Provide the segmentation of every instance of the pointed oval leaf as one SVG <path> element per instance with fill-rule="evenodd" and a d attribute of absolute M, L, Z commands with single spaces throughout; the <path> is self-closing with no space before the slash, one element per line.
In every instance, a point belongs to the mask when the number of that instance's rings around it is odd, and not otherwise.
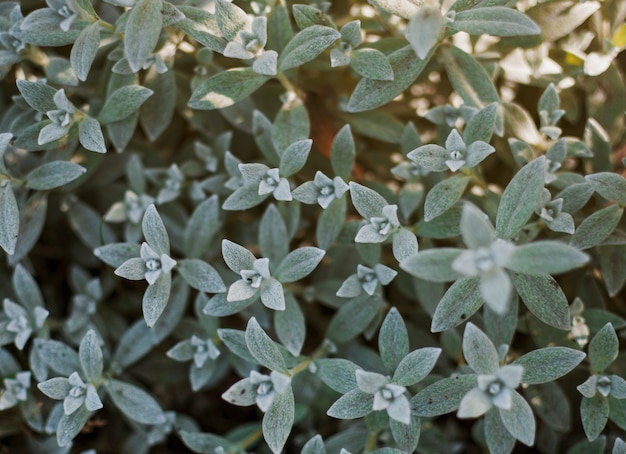
<path fill-rule="evenodd" d="M 612 323 L 607 323 L 592 339 L 588 347 L 588 357 L 590 365 L 591 374 L 599 373 L 603 371 L 617 358 L 619 351 L 619 342 L 615 330 L 611 324 Z"/>
<path fill-rule="evenodd" d="M 440 332 L 459 325 L 473 315 L 484 303 L 479 291 L 479 279 L 475 278 L 466 278 L 455 282 L 446 292 L 438 304 L 432 319 L 431 332 Z"/>
<path fill-rule="evenodd" d="M 254 358 L 261 364 L 269 369 L 285 373 L 287 368 L 283 357 L 278 348 L 269 336 L 265 332 L 257 322 L 254 316 L 249 321 L 245 333 L 245 340 L 247 348 Z"/>
<path fill-rule="evenodd" d="M 279 281 L 285 283 L 297 281 L 309 275 L 314 270 L 324 257 L 325 251 L 315 247 L 301 247 L 289 253 L 280 264 L 276 272 L 276 276 Z"/>
<path fill-rule="evenodd" d="M 336 30 L 330 27 L 319 25 L 312 25 L 297 33 L 287 44 L 283 50 L 279 58 L 278 63 L 280 71 L 283 72 L 289 69 L 294 68 L 314 59 L 333 43 L 337 40 L 341 38 L 341 34 Z"/>
<path fill-rule="evenodd" d="M 618 205 L 611 205 L 607 207 L 597 211 L 589 216 L 579 225 L 570 241 L 570 245 L 580 249 L 587 249 L 596 246 L 606 239 L 613 231 L 618 224 L 623 214 L 624 209 Z"/>
<path fill-rule="evenodd" d="M 570 330 L 570 318 L 567 299 L 557 282 L 550 275 L 532 275 L 515 273 L 511 273 L 514 285 L 518 293 L 529 310 L 542 321 L 547 324 L 560 329 Z"/>
<path fill-rule="evenodd" d="M 513 362 L 513 364 L 521 365 L 524 369 L 522 378 L 522 382 L 526 384 L 536 384 L 552 382 L 565 375 L 575 368 L 585 357 L 585 353 L 574 349 L 563 347 L 548 347 L 528 352 Z"/>
<path fill-rule="evenodd" d="M 455 175 L 436 184 L 428 193 L 425 200 L 424 211 L 424 220 L 428 222 L 446 211 L 456 203 L 462 196 L 470 180 L 470 176 Z"/>
<path fill-rule="evenodd" d="M 458 407 L 465 394 L 477 386 L 476 374 L 468 374 L 466 375 L 457 375 L 439 380 L 423 389 L 410 400 L 411 406 L 412 414 L 422 417 L 434 417 L 455 411 Z"/>
<path fill-rule="evenodd" d="M 98 116 L 99 122 L 104 124 L 119 121 L 125 119 L 138 110 L 141 106 L 153 93 L 153 91 L 145 87 L 137 85 L 127 85 L 119 88 L 109 95 L 103 107 Z"/>
<path fill-rule="evenodd" d="M 295 405 L 293 393 L 290 385 L 283 394 L 276 394 L 271 406 L 263 417 L 262 428 L 264 438 L 269 447 L 275 454 L 279 454 L 284 446 L 291 431 L 295 416 Z"/>
<path fill-rule="evenodd" d="M 84 81 L 86 80 L 100 43 L 100 23 L 94 22 L 83 29 L 71 49 L 70 58 L 71 65 L 79 80 Z"/>
<path fill-rule="evenodd" d="M 535 422 L 532 410 L 524 398 L 518 392 L 512 391 L 512 406 L 510 410 L 498 409 L 500 414 L 501 419 L 504 425 L 511 435 L 513 435 L 516 439 L 529 446 L 534 445 L 535 435 Z"/>
<path fill-rule="evenodd" d="M 222 279 L 218 272 L 210 265 L 204 261 L 199 259 L 184 259 L 177 262 L 176 269 L 190 286 L 202 292 L 211 293 L 221 293 L 227 291 Z"/>
<path fill-rule="evenodd" d="M 402 317 L 396 308 L 392 307 L 383 321 L 379 332 L 378 343 L 380 355 L 386 368 L 390 373 L 396 370 L 401 361 L 409 353 L 409 342 L 407 329 Z"/>
<path fill-rule="evenodd" d="M 164 423 L 166 418 L 160 406 L 157 402 L 151 395 L 139 388 L 131 384 L 114 379 L 110 379 L 104 384 L 113 402 L 123 414 L 132 420 L 142 424 L 154 425 Z"/>
<path fill-rule="evenodd" d="M 499 358 L 495 347 L 487 335 L 478 328 L 473 323 L 468 322 L 465 329 L 463 340 L 463 350 L 464 356 L 469 366 L 478 374 L 493 375 L 498 371 L 499 365 Z"/>
<path fill-rule="evenodd" d="M 18 205 L 10 183 L 4 186 L 0 186 L 0 217 L 2 220 L 0 223 L 0 246 L 7 254 L 12 255 L 14 254 L 19 232 L 20 216 Z"/>
<path fill-rule="evenodd" d="M 455 17 L 453 22 L 447 24 L 447 28 L 458 31 L 464 31 L 471 35 L 476 35 L 487 34 L 497 36 L 522 36 L 539 34 L 541 31 L 537 25 L 523 13 L 512 8 L 493 6 L 491 7 L 474 8 L 456 13 Z"/>
<path fill-rule="evenodd" d="M 162 10 L 163 8 L 162 0 L 139 0 L 133 7 L 128 17 L 124 33 L 124 52 L 132 72 L 137 72 L 141 70 L 148 59 L 151 57 L 160 37 L 163 20 Z"/>
<path fill-rule="evenodd" d="M 41 165 L 32 170 L 26 177 L 26 186 L 31 189 L 40 190 L 48 190 L 62 186 L 71 182 L 83 175 L 87 170 L 83 167 L 70 161 L 53 161 Z"/>
<path fill-rule="evenodd" d="M 221 109 L 230 106 L 247 97 L 253 93 L 267 81 L 269 77 L 255 72 L 250 68 L 236 68 L 220 72 L 199 84 L 195 89 L 187 105 L 192 109 L 205 110 Z"/>

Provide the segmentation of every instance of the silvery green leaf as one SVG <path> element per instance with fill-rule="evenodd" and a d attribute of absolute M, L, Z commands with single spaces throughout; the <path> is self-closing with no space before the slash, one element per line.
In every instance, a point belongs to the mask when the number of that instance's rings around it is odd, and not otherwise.
<path fill-rule="evenodd" d="M 188 104 L 191 109 L 208 110 L 219 109 L 230 106 L 252 94 L 267 81 L 270 77 L 254 72 L 253 68 L 237 68 L 220 72 L 199 84 L 194 90 Z"/>
<path fill-rule="evenodd" d="M 253 269 L 253 264 L 256 258 L 249 250 L 233 242 L 223 238 L 222 243 L 222 255 L 227 266 L 233 271 L 238 274 L 243 269 Z"/>
<path fill-rule="evenodd" d="M 153 95 L 153 91 L 145 87 L 137 85 L 126 85 L 116 90 L 108 96 L 104 105 L 98 116 L 99 122 L 104 124 L 122 120 L 135 113 L 148 98 Z"/>
<path fill-rule="evenodd" d="M 418 242 L 416 236 L 409 230 L 405 228 L 401 228 L 393 235 L 392 246 L 392 251 L 395 259 L 400 263 L 414 256 L 418 253 Z"/>
<path fill-rule="evenodd" d="M 371 0 L 368 2 L 372 4 L 376 7 L 387 13 L 399 16 L 405 19 L 409 19 L 417 13 L 424 4 L 418 0 Z"/>
<path fill-rule="evenodd" d="M 464 142 L 470 144 L 479 141 L 489 143 L 493 134 L 498 107 L 498 103 L 491 103 L 474 115 L 466 125 L 463 135 Z"/>
<path fill-rule="evenodd" d="M 319 196 L 319 189 L 313 181 L 307 181 L 296 188 L 292 192 L 293 198 L 303 203 L 308 204 L 316 204 Z"/>
<path fill-rule="evenodd" d="M 126 22 L 126 26 L 124 32 L 124 54 L 132 71 L 136 73 L 142 69 L 147 61 L 152 55 L 160 37 L 163 21 L 163 13 L 162 15 L 163 4 L 161 0 L 139 0 L 132 8 Z"/>
<path fill-rule="evenodd" d="M 285 257 L 289 251 L 287 228 L 283 219 L 280 213 L 274 204 L 270 204 L 263 215 L 259 227 L 259 245 L 262 256 L 270 259 L 270 263 L 280 263 Z"/>
<path fill-rule="evenodd" d="M 84 81 L 86 80 L 95 57 L 100 43 L 100 26 L 96 21 L 83 29 L 71 48 L 70 59 L 71 65 L 79 80 Z"/>
<path fill-rule="evenodd" d="M 430 58 L 420 59 L 416 59 L 414 49 L 410 45 L 402 48 L 394 52 L 387 57 L 393 71 L 394 76 L 394 80 L 377 80 L 366 78 L 362 78 L 355 88 L 348 103 L 348 112 L 361 112 L 374 109 L 389 102 L 401 93 L 413 83 L 417 77 L 426 66 Z"/>
<path fill-rule="evenodd" d="M 62 186 L 71 182 L 83 175 L 87 170 L 83 167 L 70 161 L 53 161 L 41 165 L 32 170 L 26 177 L 26 186 L 31 189 L 40 190 L 48 190 Z"/>
<path fill-rule="evenodd" d="M 71 86 L 75 87 L 80 83 L 68 59 L 60 57 L 52 57 L 45 67 L 44 70 L 47 82 L 57 85 L 66 86 Z"/>
<path fill-rule="evenodd" d="M 592 373 L 599 373 L 603 371 L 616 359 L 619 352 L 619 342 L 615 330 L 611 324 L 612 323 L 606 323 L 603 327 L 592 339 L 588 347 L 588 358 L 590 365 L 590 369 Z"/>
<path fill-rule="evenodd" d="M 352 298 L 358 296 L 362 292 L 363 288 L 357 274 L 351 274 L 347 279 L 343 281 L 340 288 L 337 290 L 336 295 L 343 298 Z"/>
<path fill-rule="evenodd" d="M 343 226 L 344 226 L 347 207 L 347 202 L 345 197 L 340 199 L 334 199 L 326 209 L 322 211 L 322 212 L 318 218 L 316 228 L 316 237 L 318 245 L 324 250 L 328 250 L 339 235 Z"/>
<path fill-rule="evenodd" d="M 258 190 L 259 186 L 257 182 L 252 184 L 248 184 L 238 189 L 229 196 L 223 203 L 222 208 L 229 211 L 239 211 L 248 209 L 258 205 L 268 197 L 269 194 L 259 195 Z"/>
<path fill-rule="evenodd" d="M 457 31 L 463 31 L 473 35 L 478 35 L 487 34 L 497 36 L 517 36 L 536 35 L 541 32 L 540 28 L 527 16 L 523 13 L 512 8 L 494 6 L 490 7 L 485 7 L 473 8 L 468 10 L 457 12 L 454 19 L 451 23 L 447 24 L 447 28 Z"/>
<path fill-rule="evenodd" d="M 310 121 L 307 109 L 299 98 L 283 104 L 276 116 L 272 128 L 271 137 L 274 145 L 280 157 L 287 153 L 286 149 L 291 146 L 308 138 L 310 134 Z M 306 143 L 299 143 L 296 148 L 306 148 Z"/>
<path fill-rule="evenodd" d="M 376 191 L 354 182 L 350 182 L 349 185 L 352 202 L 356 210 L 363 218 L 368 219 L 372 217 L 377 217 L 381 216 L 383 207 L 387 206 L 388 202 Z"/>
<path fill-rule="evenodd" d="M 348 360 L 340 358 L 324 358 L 315 360 L 314 365 L 315 374 L 328 386 L 332 389 L 343 394 L 347 393 L 357 387 L 355 372 L 360 367 Z"/>
<path fill-rule="evenodd" d="M 252 68 L 255 72 L 264 75 L 271 76 L 275 76 L 277 73 L 277 68 L 278 54 L 272 50 L 262 52 L 264 53 L 253 62 Z"/>
<path fill-rule="evenodd" d="M 407 157 L 413 161 L 419 166 L 429 171 L 438 172 L 448 170 L 448 166 L 444 162 L 449 159 L 450 153 L 444 148 L 438 145 L 432 144 L 428 144 L 419 147 L 407 154 Z"/>
<path fill-rule="evenodd" d="M 443 50 L 441 54 L 444 65 L 452 86 L 458 93 L 466 104 L 472 107 L 481 108 L 494 102 L 499 102 L 498 94 L 489 76 L 483 67 L 472 56 L 455 46 L 451 46 Z"/>
<path fill-rule="evenodd" d="M 389 419 L 389 425 L 394 440 L 400 449 L 394 449 L 393 452 L 403 453 L 406 452 L 415 452 L 417 446 L 419 441 L 421 430 L 421 422 L 418 417 L 412 416 L 408 425 L 399 422 L 392 418 Z M 386 453 L 391 454 L 391 448 L 386 448 L 390 450 Z"/>
<path fill-rule="evenodd" d="M 177 361 L 184 362 L 191 361 L 194 356 L 195 350 L 191 343 L 190 339 L 186 339 L 181 341 L 176 344 L 166 352 L 166 356 L 173 359 Z"/>
<path fill-rule="evenodd" d="M 440 332 L 459 325 L 470 317 L 482 306 L 484 302 L 480 294 L 479 285 L 479 279 L 475 278 L 468 278 L 457 280 L 446 292 L 438 304 L 432 320 L 431 327 L 431 332 Z"/>
<path fill-rule="evenodd" d="M 364 48 L 353 52 L 350 59 L 350 64 L 356 73 L 365 78 L 376 80 L 385 80 L 389 81 L 394 79 L 394 73 L 390 63 L 385 54 L 375 49 L 370 49 Z"/>
<path fill-rule="evenodd" d="M 62 126 L 58 124 L 54 123 L 47 123 L 41 130 L 38 137 L 37 142 L 40 145 L 44 145 L 58 140 L 68 135 L 71 126 Z"/>
<path fill-rule="evenodd" d="M 326 337 L 337 343 L 343 343 L 355 337 L 364 331 L 375 317 L 382 303 L 380 295 L 376 294 L 370 296 L 365 292 L 349 301 L 340 308 L 331 320 L 327 328 Z"/>
<path fill-rule="evenodd" d="M 24 266 L 17 264 L 14 271 L 12 281 L 13 288 L 20 303 L 30 312 L 34 312 L 37 307 L 45 307 L 44 300 L 39 288 L 37 282 Z"/>
<path fill-rule="evenodd" d="M 332 167 L 336 175 L 345 180 L 348 179 L 352 171 L 354 165 L 355 149 L 354 139 L 349 125 L 345 124 L 334 138 L 331 148 L 331 153 L 330 157 Z"/>
<path fill-rule="evenodd" d="M 91 413 L 85 406 L 81 406 L 74 412 L 70 415 L 63 413 L 59 420 L 56 430 L 56 437 L 58 445 L 62 447 L 69 445 L 76 435 L 78 435 L 85 425 L 91 414 Z"/>
<path fill-rule="evenodd" d="M 221 293 L 227 290 L 220 275 L 213 267 L 204 261 L 199 259 L 183 259 L 177 261 L 176 269 L 190 286 L 202 292 L 213 293 Z"/>
<path fill-rule="evenodd" d="M 457 202 L 463 194 L 470 180 L 470 176 L 456 175 L 455 176 L 445 179 L 435 185 L 428 193 L 425 200 L 424 211 L 424 218 L 426 222 L 430 221 L 444 212 Z"/>
<path fill-rule="evenodd" d="M 304 315 L 298 303 L 292 295 L 288 293 L 285 299 L 286 306 L 284 311 L 276 311 L 274 314 L 274 329 L 280 342 L 284 345 L 291 354 L 295 356 L 299 355 L 304 344 L 306 332 L 305 319 Z"/>
<path fill-rule="evenodd" d="M 465 359 L 470 367 L 478 374 L 489 375 L 495 375 L 499 367 L 499 359 L 498 354 L 492 342 L 484 332 L 483 332 L 472 323 L 468 322 L 464 331 L 463 344 L 463 351 Z"/>
<path fill-rule="evenodd" d="M 613 231 L 618 224 L 623 214 L 623 208 L 616 204 L 604 208 L 597 211 L 588 217 L 579 225 L 570 241 L 570 245 L 580 249 L 587 249 L 599 244 L 607 238 Z"/>
<path fill-rule="evenodd" d="M 523 397 L 518 393 L 512 390 L 512 408 L 509 410 L 499 408 L 500 417 L 504 425 L 511 435 L 526 445 L 531 446 L 534 444 L 535 436 L 535 420 L 531 409 L 529 405 Z"/>
<path fill-rule="evenodd" d="M 219 449 L 226 449 L 230 450 L 235 449 L 233 443 L 222 437 L 209 433 L 204 433 L 182 430 L 178 432 L 184 444 L 193 451 L 199 453 L 215 453 L 220 452 Z"/>
<path fill-rule="evenodd" d="M 144 318 L 148 327 L 153 327 L 163 312 L 169 300 L 171 287 L 171 274 L 167 273 L 160 273 L 154 284 L 148 286 L 144 294 L 142 301 L 142 310 Z"/>
<path fill-rule="evenodd" d="M 72 386 L 69 381 L 66 377 L 55 377 L 38 384 L 37 387 L 41 392 L 52 399 L 61 400 L 65 398 L 69 392 Z"/>
<path fill-rule="evenodd" d="M 149 89 L 153 91 L 153 95 L 151 96 L 142 104 L 139 118 L 141 126 L 143 130 L 151 141 L 155 140 L 170 126 L 176 107 L 177 94 L 176 75 L 171 67 L 167 65 L 168 71 L 160 73 L 155 64 L 148 69 L 143 80 L 144 85 Z"/>
<path fill-rule="evenodd" d="M 57 90 L 42 82 L 35 82 L 24 80 L 18 80 L 16 83 L 21 95 L 28 104 L 34 109 L 41 113 L 45 114 L 46 112 L 55 110 L 58 108 L 53 98 L 57 91 Z"/>
<path fill-rule="evenodd" d="M 120 411 L 126 416 L 132 420 L 141 424 L 151 425 L 164 423 L 166 418 L 160 406 L 157 402 L 151 395 L 134 385 L 114 379 L 109 379 L 104 385 L 113 402 Z"/>
<path fill-rule="evenodd" d="M 425 378 L 430 373 L 441 353 L 441 348 L 436 348 L 427 347 L 415 350 L 407 354 L 399 363 L 392 378 L 392 383 L 404 386 L 411 386 Z"/>
<path fill-rule="evenodd" d="M 279 281 L 285 283 L 294 282 L 303 278 L 311 273 L 317 266 L 325 255 L 325 251 L 315 247 L 302 247 L 290 252 L 279 265 L 276 271 L 276 276 Z"/>
<path fill-rule="evenodd" d="M 297 33 L 287 44 L 280 55 L 278 62 L 280 71 L 283 72 L 289 69 L 300 66 L 314 59 L 333 43 L 337 40 L 341 38 L 341 34 L 336 30 L 330 27 L 319 25 L 312 25 Z"/>
<path fill-rule="evenodd" d="M 434 417 L 455 411 L 458 407 L 464 395 L 477 386 L 477 379 L 475 374 L 469 374 L 465 375 L 457 375 L 439 380 L 423 389 L 410 400 L 411 406 L 412 414 L 422 417 Z"/>
<path fill-rule="evenodd" d="M 275 167 L 278 166 L 279 158 L 276 148 L 272 139 L 273 131 L 272 123 L 270 121 L 261 111 L 255 110 L 252 117 L 253 127 L 253 136 L 258 147 L 270 164 Z"/>
<path fill-rule="evenodd" d="M 429 5 L 421 7 L 418 11 L 410 20 L 407 27 L 406 38 L 414 49 L 415 53 L 419 59 L 425 59 L 441 37 L 444 30 L 444 22 L 440 6 L 432 6 Z"/>
<path fill-rule="evenodd" d="M 541 194 L 544 188 L 544 177 L 546 162 L 545 157 L 543 156 L 535 159 L 526 165 L 515 174 L 505 189 L 500 200 L 496 221 L 496 229 L 498 237 L 504 239 L 509 239 L 516 235 L 531 216 L 540 199 Z"/>
<path fill-rule="evenodd" d="M 191 258 L 199 258 L 206 255 L 208 251 L 209 245 L 221 226 L 220 217 L 219 201 L 217 195 L 214 195 L 209 198 L 198 205 L 194 210 L 186 225 L 184 235 L 184 249 L 186 257 Z"/>
<path fill-rule="evenodd" d="M 68 376 L 81 368 L 78 354 L 71 348 L 65 344 L 59 341 L 49 339 L 45 340 L 37 337 L 34 342 L 34 347 L 37 351 L 39 356 L 51 370 L 64 376 Z"/>
<path fill-rule="evenodd" d="M 157 254 L 169 254 L 170 250 L 169 239 L 168 235 L 162 220 L 154 204 L 151 204 L 145 211 L 142 221 L 142 230 L 146 241 Z"/>
<path fill-rule="evenodd" d="M 613 374 L 610 377 L 610 396 L 616 399 L 622 399 L 626 398 L 626 380 L 620 376 Z"/>
<path fill-rule="evenodd" d="M 389 311 L 382 324 L 379 332 L 378 343 L 380 355 L 386 368 L 390 372 L 395 371 L 399 363 L 409 353 L 409 342 L 407 329 L 402 317 L 396 308 L 392 307 Z"/>
<path fill-rule="evenodd" d="M 546 88 L 542 94 L 539 100 L 537 108 L 538 112 L 545 111 L 549 113 L 559 109 L 559 95 L 553 83 L 550 83 Z"/>
<path fill-rule="evenodd" d="M 0 223 L 0 246 L 8 255 L 14 255 L 18 237 L 20 224 L 20 215 L 18 205 L 10 183 L 0 187 L 0 217 L 2 220 Z"/>
<path fill-rule="evenodd" d="M 539 275 L 544 274 L 559 274 L 584 265 L 589 261 L 588 255 L 581 252 L 577 249 L 560 242 L 547 240 L 548 241 L 540 241 L 519 246 L 514 249 L 511 256 L 507 262 L 506 267 L 511 270 L 520 273 Z"/>
<path fill-rule="evenodd" d="M 513 364 L 521 365 L 524 369 L 522 378 L 522 382 L 526 384 L 536 384 L 552 382 L 565 375 L 575 368 L 586 357 L 583 352 L 569 348 L 563 347 L 547 347 L 536 350 L 530 351 L 513 362 Z"/>
<path fill-rule="evenodd" d="M 88 382 L 95 382 L 101 379 L 103 368 L 103 353 L 99 342 L 99 338 L 94 330 L 89 330 L 85 335 L 81 341 L 79 349 L 79 358 L 85 378 Z"/>
<path fill-rule="evenodd" d="M 280 175 L 287 178 L 301 170 L 305 164 L 312 146 L 312 139 L 306 139 L 304 140 L 300 140 L 289 145 L 282 153 L 279 167 L 280 171 Z"/>
<path fill-rule="evenodd" d="M 342 396 L 336 401 L 332 405 L 327 412 L 329 416 L 340 419 L 356 419 L 364 416 L 372 412 L 372 410 L 374 395 L 366 393 L 358 389 L 353 389 Z"/>
<path fill-rule="evenodd" d="M 256 360 L 251 354 L 246 344 L 245 336 L 245 332 L 239 330 L 224 328 L 220 328 L 217 332 L 220 339 L 228 348 L 231 352 L 244 360 L 254 364 Z"/>
<path fill-rule="evenodd" d="M 580 410 L 582 423 L 584 431 L 589 441 L 595 440 L 602 432 L 608 420 L 609 414 L 609 403 L 607 398 L 598 393 L 592 398 L 583 397 L 581 403 Z"/>
<path fill-rule="evenodd" d="M 253 357 L 262 365 L 274 371 L 286 372 L 287 368 L 283 357 L 278 348 L 272 340 L 264 331 L 253 316 L 248 322 L 245 334 L 245 340 L 247 348 Z"/>
<path fill-rule="evenodd" d="M 110 243 L 94 249 L 94 255 L 110 266 L 117 268 L 118 267 L 128 260 L 140 256 L 140 245 L 135 243 Z"/>
<path fill-rule="evenodd" d="M 626 206 L 626 178 L 616 173 L 608 172 L 602 172 L 590 175 L 586 175 L 585 178 L 593 187 L 596 192 L 606 199 Z"/>
<path fill-rule="evenodd" d="M 317 434 L 306 442 L 302 448 L 301 454 L 327 454 L 327 452 L 321 435 Z M 295 11 L 295 6 L 309 6 L 307 5 L 294 5 L 294 13 Z M 620 453 L 614 453 L 612 454 L 622 454 Z"/>
<path fill-rule="evenodd" d="M 484 432 L 485 440 L 490 453 L 497 454 L 508 454 L 513 450 L 516 440 L 508 431 L 505 427 L 502 421 L 499 413 L 495 408 L 485 414 L 484 421 Z"/>
<path fill-rule="evenodd" d="M 543 384 L 531 386 L 524 388 L 524 395 L 540 419 L 551 428 L 559 432 L 567 432 L 571 430 L 572 421 L 571 412 L 571 408 L 567 397 L 563 390 L 554 382 L 548 382 Z"/>
<path fill-rule="evenodd" d="M 249 20 L 245 12 L 237 6 L 225 0 L 217 0 L 215 6 L 215 19 L 222 35 L 230 41 L 234 40 L 241 31 L 249 27 Z"/>
<path fill-rule="evenodd" d="M 85 149 L 99 153 L 105 153 L 107 151 L 100 123 L 95 119 L 87 115 L 86 114 L 78 124 L 79 130 L 79 140 L 81 144 Z"/>
<path fill-rule="evenodd" d="M 424 250 L 400 263 L 400 267 L 412 275 L 429 281 L 440 282 L 447 282 L 459 279 L 461 275 L 452 269 L 452 263 L 464 251 L 456 248 L 447 248 L 443 247 Z"/>
<path fill-rule="evenodd" d="M 265 414 L 263 418 L 262 425 L 263 435 L 266 442 L 272 451 L 277 454 L 281 452 L 291 431 L 295 416 L 295 405 L 293 393 L 290 385 L 284 393 L 276 394 L 270 408 Z"/>
<path fill-rule="evenodd" d="M 560 288 L 557 282 L 549 275 L 534 275 L 511 273 L 514 285 L 516 290 L 529 310 L 542 321 L 547 324 L 560 329 L 569 330 L 571 326 L 567 299 Z"/>
<path fill-rule="evenodd" d="M 621 438 L 617 437 L 613 446 L 612 453 L 613 454 L 625 454 L 626 452 L 626 444 Z"/>
<path fill-rule="evenodd" d="M 207 304 L 203 309 L 203 313 L 215 317 L 222 317 L 235 314 L 241 311 L 259 299 L 257 294 L 248 299 L 237 301 L 227 301 L 227 293 L 219 293 L 210 298 Z"/>

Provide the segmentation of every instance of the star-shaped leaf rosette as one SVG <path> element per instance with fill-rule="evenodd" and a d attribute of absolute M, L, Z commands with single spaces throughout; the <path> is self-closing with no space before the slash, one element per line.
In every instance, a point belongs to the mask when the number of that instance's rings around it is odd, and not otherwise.
<path fill-rule="evenodd" d="M 142 230 L 145 240 L 140 246 L 133 243 L 114 243 L 95 249 L 94 254 L 106 263 L 116 267 L 115 275 L 131 280 L 146 280 L 149 284 L 143 297 L 142 307 L 145 321 L 149 326 L 153 326 L 160 316 L 168 303 L 172 286 L 172 270 L 176 269 L 186 282 L 192 287 L 203 292 L 214 293 L 221 293 L 226 289 L 221 277 L 212 266 L 200 259 L 188 259 L 174 260 L 170 255 L 170 243 L 166 228 L 153 203 L 146 210 L 142 220 Z"/>

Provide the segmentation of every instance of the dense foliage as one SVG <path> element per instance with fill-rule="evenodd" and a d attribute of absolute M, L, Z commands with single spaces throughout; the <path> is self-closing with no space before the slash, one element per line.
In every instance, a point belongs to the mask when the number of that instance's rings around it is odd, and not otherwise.
<path fill-rule="evenodd" d="M 626 2 L 619 0 L 348 0 L 344 1 L 230 0 L 26 0 L 0 3 L 0 343 L 0 444 L 12 452 L 55 453 L 240 452 L 367 453 L 527 452 L 524 445 L 543 453 L 626 453 L 626 354 L 619 351 L 626 324 L 626 230 L 625 131 Z"/>

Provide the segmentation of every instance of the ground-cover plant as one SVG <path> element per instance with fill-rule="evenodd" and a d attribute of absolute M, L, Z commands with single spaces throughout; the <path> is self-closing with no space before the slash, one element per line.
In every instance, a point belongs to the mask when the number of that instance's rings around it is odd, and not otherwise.
<path fill-rule="evenodd" d="M 0 3 L 0 345 L 0 444 L 11 452 L 373 453 L 456 452 L 626 453 L 626 357 L 619 348 L 626 326 L 625 131 L 626 7 L 622 0 L 426 0 L 290 1 L 47 0 Z"/>

